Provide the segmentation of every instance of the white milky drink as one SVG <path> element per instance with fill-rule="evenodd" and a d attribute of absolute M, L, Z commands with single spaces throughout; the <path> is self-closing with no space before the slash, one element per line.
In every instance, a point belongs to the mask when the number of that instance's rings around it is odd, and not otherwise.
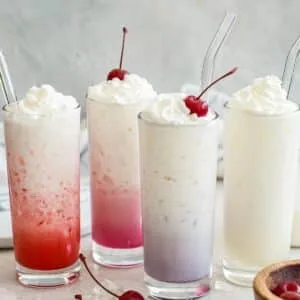
<path fill-rule="evenodd" d="M 144 265 L 146 276 L 146 284 L 151 295 L 166 295 L 170 297 L 172 288 L 177 288 L 177 293 L 181 288 L 186 292 L 185 297 L 191 296 L 188 291 L 194 287 L 198 289 L 194 297 L 208 291 L 211 272 L 213 236 L 214 212 L 216 182 L 218 135 L 219 128 L 216 114 L 210 111 L 205 117 L 198 117 L 194 114 L 190 114 L 183 101 L 186 95 L 178 94 L 161 94 L 149 110 L 142 112 L 139 119 L 141 168 L 143 232 L 144 236 Z"/>
<path fill-rule="evenodd" d="M 298 172 L 297 189 L 296 200 L 294 213 L 293 222 L 292 238 L 291 245 L 294 248 L 299 248 L 300 246 L 300 171 L 299 173 L 300 168 L 300 164 L 298 162 Z"/>
<path fill-rule="evenodd" d="M 224 131 L 225 170 L 224 181 L 225 186 L 224 221 L 224 240 L 225 244 L 224 271 L 226 277 L 233 282 L 244 285 L 250 285 L 255 272 L 266 265 L 288 258 L 290 248 L 296 186 L 299 142 L 300 114 L 297 105 L 287 100 L 285 91 L 281 87 L 281 81 L 274 76 L 254 80 L 253 86 L 247 87 L 236 93 L 227 105 L 225 116 Z"/>

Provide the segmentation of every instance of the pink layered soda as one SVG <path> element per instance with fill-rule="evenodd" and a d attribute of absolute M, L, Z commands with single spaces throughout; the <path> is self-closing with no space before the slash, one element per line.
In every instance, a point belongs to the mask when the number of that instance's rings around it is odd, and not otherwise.
<path fill-rule="evenodd" d="M 54 270 L 66 268 L 74 264 L 78 259 L 80 244 L 79 155 L 80 109 L 75 99 L 55 92 L 53 88 L 45 85 L 40 88 L 34 87 L 30 89 L 24 100 L 4 108 L 5 136 L 12 222 L 15 254 L 17 263 L 22 267 L 34 270 Z"/>
<path fill-rule="evenodd" d="M 139 175 L 139 159 L 137 133 L 137 115 L 140 109 L 140 103 L 132 104 L 126 106 L 102 103 L 98 101 L 88 100 L 87 108 L 89 119 L 89 140 L 91 183 L 92 209 L 92 233 L 93 241 L 97 244 L 108 248 L 119 249 L 128 249 L 142 247 L 142 233 L 141 210 Z"/>
<path fill-rule="evenodd" d="M 97 262 L 110 265 L 129 265 L 139 263 L 142 258 L 142 240 L 140 190 L 139 161 L 137 115 L 148 102 L 154 98 L 156 94 L 150 84 L 143 78 L 135 74 L 131 74 L 122 67 L 125 39 L 128 30 L 123 26 L 123 36 L 119 67 L 112 70 L 108 73 L 106 80 L 96 85 L 89 87 L 87 101 L 91 178 L 93 257 Z M 126 251 L 126 249 L 136 249 L 133 251 Z"/>
<path fill-rule="evenodd" d="M 106 247 L 123 249 L 140 247 L 142 245 L 142 241 L 140 197 L 140 191 L 138 187 L 125 188 L 113 186 L 113 183 L 103 183 L 94 178 L 95 174 L 93 177 L 93 185 L 92 196 L 93 200 L 92 205 L 93 233 L 92 235 L 95 242 Z M 107 177 L 106 180 L 110 180 Z"/>

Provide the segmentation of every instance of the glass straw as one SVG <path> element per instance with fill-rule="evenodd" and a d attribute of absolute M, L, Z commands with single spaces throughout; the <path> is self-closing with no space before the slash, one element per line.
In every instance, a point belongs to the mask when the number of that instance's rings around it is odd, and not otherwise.
<path fill-rule="evenodd" d="M 298 37 L 290 49 L 287 56 L 283 73 L 282 78 L 282 87 L 286 90 L 288 99 L 289 95 L 293 79 L 294 71 L 296 63 L 297 58 L 300 52 L 300 37 Z"/>
<path fill-rule="evenodd" d="M 212 81 L 214 76 L 215 66 L 216 59 L 219 53 L 222 46 L 226 40 L 229 36 L 235 23 L 237 15 L 233 13 L 226 13 L 226 14 L 215 35 L 209 46 L 205 56 L 203 64 L 201 82 L 201 86 L 204 87 L 208 85 Z"/>
<path fill-rule="evenodd" d="M 4 56 L 2 52 L 0 50 L 0 77 L 1 85 L 5 100 L 6 104 L 8 104 L 17 101 L 13 86 L 8 69 L 8 67 Z"/>

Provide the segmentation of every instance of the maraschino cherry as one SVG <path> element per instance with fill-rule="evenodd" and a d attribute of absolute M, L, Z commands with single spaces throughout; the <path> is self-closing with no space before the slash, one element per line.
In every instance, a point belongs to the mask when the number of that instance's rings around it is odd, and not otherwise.
<path fill-rule="evenodd" d="M 191 95 L 187 96 L 184 100 L 186 107 L 190 109 L 190 114 L 191 114 L 195 113 L 198 117 L 202 117 L 206 115 L 208 112 L 208 104 L 203 100 L 201 98 L 207 91 L 209 89 L 218 82 L 229 76 L 233 74 L 237 71 L 236 67 L 230 71 L 215 80 L 210 84 L 202 91 L 198 97 Z"/>
<path fill-rule="evenodd" d="M 144 298 L 139 292 L 132 290 L 125 291 L 123 294 L 119 295 L 118 295 L 107 288 L 100 282 L 97 279 L 92 273 L 87 264 L 85 256 L 82 254 L 80 254 L 79 257 L 84 266 L 89 274 L 96 283 L 105 291 L 109 294 L 115 297 L 120 300 L 144 300 Z M 83 299 L 82 296 L 83 295 L 75 295 L 75 299 Z"/>
<path fill-rule="evenodd" d="M 300 295 L 298 293 L 294 292 L 287 292 L 283 293 L 280 297 L 281 299 L 286 300 L 300 300 Z"/>
<path fill-rule="evenodd" d="M 289 292 L 295 292 L 299 293 L 300 292 L 300 288 L 299 284 L 295 281 L 289 280 L 291 281 L 285 281 L 277 285 L 272 291 L 275 295 L 279 296 L 284 293 Z"/>
<path fill-rule="evenodd" d="M 125 38 L 127 33 L 128 32 L 126 27 L 123 27 L 123 35 L 121 53 L 119 67 L 120 68 L 116 68 L 110 71 L 107 76 L 107 80 L 111 80 L 115 78 L 119 78 L 120 80 L 124 80 L 125 75 L 129 73 L 126 70 L 122 69 L 123 58 L 125 42 Z"/>
<path fill-rule="evenodd" d="M 272 288 L 272 293 L 274 293 L 274 294 L 282 299 L 287 300 L 300 300 L 300 286 L 298 282 L 293 280 L 288 280 L 278 284 L 273 290 Z"/>

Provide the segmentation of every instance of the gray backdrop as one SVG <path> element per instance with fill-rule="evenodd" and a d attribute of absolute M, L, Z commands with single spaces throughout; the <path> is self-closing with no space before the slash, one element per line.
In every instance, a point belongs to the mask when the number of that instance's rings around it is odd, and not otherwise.
<path fill-rule="evenodd" d="M 108 70 L 118 65 L 122 25 L 126 25 L 129 30 L 125 58 L 125 66 L 129 71 L 138 73 L 149 79 L 158 91 L 176 91 L 185 82 L 198 83 L 200 80 L 202 61 L 207 47 L 226 10 L 236 12 L 239 16 L 238 23 L 218 62 L 217 73 L 223 72 L 236 65 L 240 67 L 239 73 L 233 78 L 220 85 L 221 90 L 230 93 L 251 81 L 254 77 L 269 74 L 281 75 L 287 51 L 300 32 L 300 0 L 128 0 L 0 0 L 0 46 L 6 54 L 19 99 L 32 84 L 50 83 L 64 93 L 72 94 L 82 102 L 88 85 L 103 80 Z M 296 87 L 300 81 L 296 78 L 292 96 L 296 101 L 300 102 Z"/>

